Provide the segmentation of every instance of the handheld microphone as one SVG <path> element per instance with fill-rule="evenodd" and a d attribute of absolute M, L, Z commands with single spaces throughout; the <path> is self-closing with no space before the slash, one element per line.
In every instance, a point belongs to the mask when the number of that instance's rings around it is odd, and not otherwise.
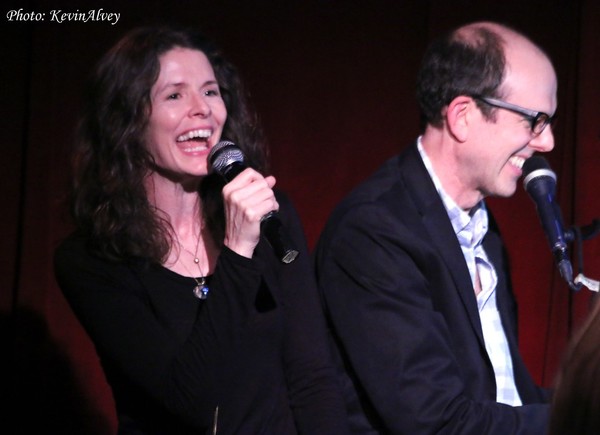
<path fill-rule="evenodd" d="M 244 155 L 241 149 L 232 142 L 224 140 L 216 144 L 210 151 L 208 158 L 208 162 L 213 171 L 224 177 L 227 182 L 232 180 L 247 167 L 244 161 Z M 273 249 L 276 255 L 283 263 L 288 264 L 295 260 L 299 252 L 294 246 L 293 242 L 287 233 L 278 217 L 276 212 L 272 211 L 261 218 L 261 231 Z"/>
<path fill-rule="evenodd" d="M 536 205 L 537 212 L 548 241 L 561 276 L 565 279 L 571 288 L 578 290 L 579 288 L 573 281 L 573 269 L 568 254 L 565 233 L 560 210 L 555 200 L 556 184 L 556 175 L 551 169 L 546 159 L 540 156 L 533 156 L 526 160 L 523 166 L 524 178 L 524 187 Z"/>

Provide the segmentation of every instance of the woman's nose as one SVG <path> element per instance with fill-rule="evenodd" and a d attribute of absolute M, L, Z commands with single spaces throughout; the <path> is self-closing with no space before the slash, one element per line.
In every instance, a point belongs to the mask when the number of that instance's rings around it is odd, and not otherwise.
<path fill-rule="evenodd" d="M 195 95 L 192 100 L 190 112 L 191 116 L 199 116 L 204 117 L 208 116 L 211 112 L 210 106 L 204 98 L 203 95 Z"/>

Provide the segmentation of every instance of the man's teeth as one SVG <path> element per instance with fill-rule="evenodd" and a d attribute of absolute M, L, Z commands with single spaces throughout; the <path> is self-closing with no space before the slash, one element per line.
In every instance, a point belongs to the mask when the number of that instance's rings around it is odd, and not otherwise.
<path fill-rule="evenodd" d="M 197 138 L 206 139 L 210 137 L 212 133 L 211 130 L 196 130 L 183 134 L 176 138 L 178 142 L 182 142 Z"/>
<path fill-rule="evenodd" d="M 509 159 L 509 160 L 511 164 L 521 169 L 522 169 L 523 166 L 526 159 L 522 157 L 516 156 L 514 156 Z"/>

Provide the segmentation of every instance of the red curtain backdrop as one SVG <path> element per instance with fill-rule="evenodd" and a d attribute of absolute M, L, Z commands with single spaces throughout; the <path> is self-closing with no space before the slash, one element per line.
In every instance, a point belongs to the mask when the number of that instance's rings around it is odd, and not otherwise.
<path fill-rule="evenodd" d="M 1 391 L 9 391 L 10 415 L 22 428 L 39 429 L 47 433 L 114 434 L 116 425 L 111 396 L 93 346 L 64 300 L 54 280 L 51 260 L 55 246 L 71 230 L 63 206 L 68 176 L 69 149 L 78 114 L 83 81 L 100 55 L 131 27 L 142 24 L 175 22 L 197 26 L 215 39 L 240 70 L 257 106 L 271 146 L 272 170 L 280 187 L 292 197 L 302 218 L 312 248 L 333 206 L 353 187 L 384 161 L 414 140 L 419 133 L 419 115 L 414 96 L 415 75 L 427 43 L 436 35 L 473 20 L 498 20 L 522 30 L 544 47 L 554 61 L 559 80 L 559 121 L 555 129 L 556 147 L 547 158 L 558 176 L 558 199 L 566 225 L 586 225 L 599 216 L 600 151 L 600 3 L 594 0 L 493 0 L 417 1 L 387 0 L 358 1 L 324 0 L 288 1 L 150 1 L 63 2 L 31 1 L 3 9 L 46 14 L 43 21 L 12 20 L 5 13 L 0 28 L 3 44 L 0 185 L 4 205 L 0 218 L 2 245 L 0 252 L 0 327 L 2 352 Z M 521 350 L 538 383 L 551 387 L 569 336 L 586 315 L 592 295 L 587 289 L 571 293 L 556 271 L 531 200 L 521 188 L 512 199 L 491 199 L 489 203 L 506 238 L 519 305 Z M 118 23 L 52 21 L 52 10 L 89 12 L 101 10 L 121 14 Z M 583 242 L 584 274 L 600 280 L 600 237 Z"/>

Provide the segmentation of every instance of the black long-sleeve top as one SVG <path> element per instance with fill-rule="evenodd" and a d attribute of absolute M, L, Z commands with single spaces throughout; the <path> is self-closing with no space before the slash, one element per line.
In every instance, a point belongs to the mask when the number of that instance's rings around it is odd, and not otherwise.
<path fill-rule="evenodd" d="M 85 237 L 73 235 L 61 244 L 55 254 L 55 269 L 58 282 L 71 307 L 93 341 L 114 394 L 119 422 L 119 434 L 158 434 L 213 433 L 215 425 L 218 434 L 342 434 L 347 432 L 344 407 L 332 369 L 326 341 L 325 328 L 302 229 L 294 209 L 284 197 L 279 195 L 280 217 L 301 252 L 298 258 L 289 265 L 278 262 L 266 240 L 260 242 L 252 259 L 244 258 L 224 246 L 210 280 L 210 293 L 205 302 L 196 298 L 191 290 L 197 285 L 193 279 L 179 275 L 159 265 L 150 265 L 134 260 L 118 263 L 96 257 L 87 250 Z"/>

